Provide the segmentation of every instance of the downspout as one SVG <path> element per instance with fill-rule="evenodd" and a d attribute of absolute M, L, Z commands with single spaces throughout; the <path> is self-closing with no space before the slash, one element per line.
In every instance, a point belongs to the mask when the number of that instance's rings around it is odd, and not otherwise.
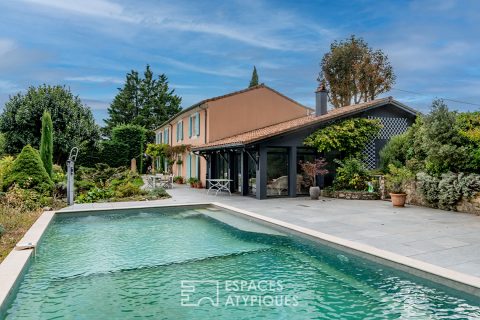
<path fill-rule="evenodd" d="M 204 111 L 204 144 L 208 143 L 207 142 L 207 110 L 208 106 L 207 104 L 203 104 L 206 106 L 204 108 L 202 104 L 200 107 L 200 109 Z M 206 161 L 208 160 L 205 158 L 206 162 L 206 176 L 205 174 L 206 179 L 209 179 L 209 170 L 208 166 L 210 165 L 211 167 L 211 158 L 210 156 L 210 161 Z M 200 165 L 198 169 L 199 173 L 199 178 L 201 173 L 200 170 Z M 204 187 L 208 188 L 208 182 L 205 183 L 206 186 Z"/>

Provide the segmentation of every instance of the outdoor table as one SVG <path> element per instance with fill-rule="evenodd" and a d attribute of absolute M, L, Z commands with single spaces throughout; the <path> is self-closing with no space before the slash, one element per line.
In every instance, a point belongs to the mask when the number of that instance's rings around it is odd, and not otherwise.
<path fill-rule="evenodd" d="M 230 187 L 230 182 L 234 180 L 226 179 L 205 179 L 210 183 L 210 187 L 208 189 L 207 193 L 208 195 L 211 190 L 216 190 L 215 196 L 216 195 L 221 191 L 227 191 L 231 196 Z"/>

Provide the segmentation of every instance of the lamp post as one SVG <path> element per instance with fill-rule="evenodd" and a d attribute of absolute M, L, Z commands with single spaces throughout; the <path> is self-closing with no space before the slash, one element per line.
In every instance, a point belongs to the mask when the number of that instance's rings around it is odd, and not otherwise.
<path fill-rule="evenodd" d="M 67 161 L 67 204 L 69 205 L 73 205 L 74 203 L 74 164 L 76 160 L 78 153 L 79 149 L 77 147 L 73 147 L 70 152 L 69 157 Z"/>

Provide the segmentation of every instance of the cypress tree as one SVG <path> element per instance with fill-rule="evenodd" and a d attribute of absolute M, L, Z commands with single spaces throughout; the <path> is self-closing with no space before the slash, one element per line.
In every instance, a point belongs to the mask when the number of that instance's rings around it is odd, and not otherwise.
<path fill-rule="evenodd" d="M 40 146 L 40 156 L 44 167 L 49 177 L 52 177 L 53 157 L 53 125 L 51 117 L 49 111 L 44 111 L 42 118 L 42 126 Z"/>
<path fill-rule="evenodd" d="M 249 87 L 253 87 L 258 85 L 259 84 L 259 80 L 257 72 L 256 67 L 254 66 L 251 79 L 250 82 Z"/>

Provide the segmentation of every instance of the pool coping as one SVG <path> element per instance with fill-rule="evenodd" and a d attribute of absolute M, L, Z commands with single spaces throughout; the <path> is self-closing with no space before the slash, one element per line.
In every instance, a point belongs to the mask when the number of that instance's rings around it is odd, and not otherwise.
<path fill-rule="evenodd" d="M 294 231 L 313 238 L 326 244 L 340 249 L 389 266 L 437 283 L 475 296 L 480 297 L 480 278 L 441 267 L 357 242 L 341 238 L 283 221 L 265 216 L 252 212 L 216 202 L 200 202 L 196 203 L 180 203 L 156 204 L 136 206 L 125 206 L 97 208 L 71 209 L 66 208 L 58 211 L 44 211 L 25 234 L 18 244 L 27 243 L 38 244 L 56 214 L 66 214 L 86 212 L 141 209 L 171 207 L 214 206 L 238 213 L 248 217 Z M 0 314 L 2 314 L 10 297 L 34 254 L 35 249 L 27 249 L 19 250 L 14 248 L 0 265 Z"/>

